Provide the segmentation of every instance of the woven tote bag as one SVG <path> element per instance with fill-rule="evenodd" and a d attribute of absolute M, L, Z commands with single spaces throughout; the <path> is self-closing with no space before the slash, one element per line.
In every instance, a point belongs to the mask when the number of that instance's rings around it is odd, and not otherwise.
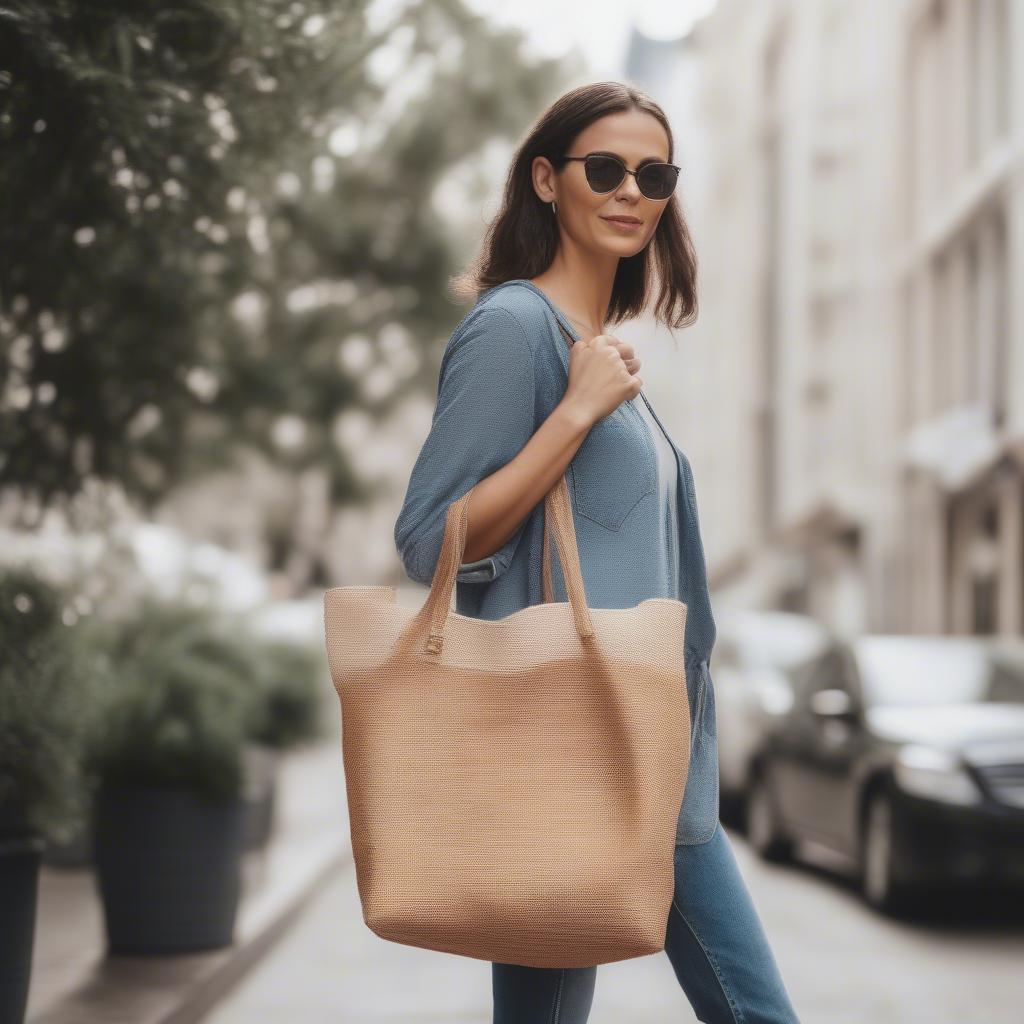
<path fill-rule="evenodd" d="M 330 671 L 341 705 L 343 759 L 357 884 L 365 925 L 385 940 L 479 959 L 537 967 L 591 966 L 657 953 L 664 944 L 674 885 L 673 857 L 677 822 L 689 767 L 690 715 L 685 676 L 684 637 L 687 605 L 656 596 L 629 608 L 588 608 L 565 475 L 544 499 L 543 601 L 494 621 L 465 616 L 452 609 L 452 592 L 463 557 L 470 490 L 450 504 L 430 593 L 419 610 L 398 605 L 392 586 L 344 586 L 324 591 L 325 632 Z M 569 601 L 552 601 L 549 523 L 553 529 Z"/>

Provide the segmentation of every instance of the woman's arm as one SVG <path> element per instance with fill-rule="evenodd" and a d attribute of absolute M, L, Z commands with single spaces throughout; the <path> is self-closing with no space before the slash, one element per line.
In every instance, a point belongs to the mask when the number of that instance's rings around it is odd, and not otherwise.
<path fill-rule="evenodd" d="M 593 424 L 564 397 L 515 457 L 503 467 L 480 481 L 473 492 L 468 511 L 467 537 L 464 558 L 466 562 L 479 561 L 503 546 L 562 476 Z"/>

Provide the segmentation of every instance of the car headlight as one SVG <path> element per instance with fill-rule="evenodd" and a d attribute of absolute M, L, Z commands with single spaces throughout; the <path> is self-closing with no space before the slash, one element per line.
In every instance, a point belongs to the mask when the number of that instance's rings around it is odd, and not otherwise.
<path fill-rule="evenodd" d="M 895 761 L 895 778 L 901 789 L 914 795 L 946 803 L 966 805 L 981 803 L 982 794 L 958 758 L 945 750 L 919 745 L 907 745 L 900 749 Z"/>

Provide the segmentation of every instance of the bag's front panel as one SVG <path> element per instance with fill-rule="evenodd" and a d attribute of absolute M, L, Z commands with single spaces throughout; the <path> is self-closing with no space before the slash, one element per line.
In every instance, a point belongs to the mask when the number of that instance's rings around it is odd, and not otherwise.
<path fill-rule="evenodd" d="M 385 939 L 485 959 L 539 966 L 587 966 L 660 950 L 673 887 L 672 858 L 676 824 L 688 764 L 690 723 L 682 656 L 685 605 L 658 599 L 632 609 L 592 609 L 597 645 L 584 651 L 567 605 L 534 606 L 496 623 L 449 615 L 441 658 L 422 657 L 408 632 L 371 671 L 346 674 L 338 690 L 342 705 L 344 754 L 356 868 L 366 924 Z M 344 640 L 334 638 L 335 665 L 345 665 Z M 365 651 L 365 639 L 352 637 L 354 648 Z M 394 607 L 396 620 L 409 611 Z"/>

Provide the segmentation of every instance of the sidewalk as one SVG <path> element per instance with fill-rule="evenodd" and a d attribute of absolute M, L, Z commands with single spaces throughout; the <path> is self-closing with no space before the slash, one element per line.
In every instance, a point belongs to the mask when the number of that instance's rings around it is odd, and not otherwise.
<path fill-rule="evenodd" d="M 92 869 L 66 870 L 43 866 L 40 874 L 39 901 L 27 1024 L 182 1024 L 199 1020 L 267 951 L 297 917 L 316 890 L 351 860 L 339 723 L 337 735 L 285 756 L 280 767 L 276 833 L 265 851 L 248 854 L 243 869 L 243 896 L 238 913 L 234 946 L 217 951 L 169 957 L 105 956 L 102 910 Z"/>

